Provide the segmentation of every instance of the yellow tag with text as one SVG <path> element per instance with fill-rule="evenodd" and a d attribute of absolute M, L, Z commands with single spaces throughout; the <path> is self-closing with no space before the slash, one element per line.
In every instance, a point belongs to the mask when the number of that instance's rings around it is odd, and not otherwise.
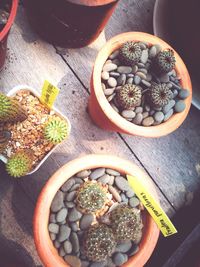
<path fill-rule="evenodd" d="M 46 80 L 44 83 L 42 90 L 41 99 L 40 97 L 41 102 L 50 108 L 52 108 L 53 105 L 60 90 L 55 86 L 51 84 L 51 83 Z"/>
<path fill-rule="evenodd" d="M 129 175 L 127 175 L 127 179 L 129 184 L 137 196 L 143 204 L 144 206 L 153 218 L 154 220 L 165 237 L 167 237 L 176 233 L 178 232 L 164 211 L 160 206 L 159 204 L 146 189 L 144 185 L 141 183 L 137 177 Z"/>

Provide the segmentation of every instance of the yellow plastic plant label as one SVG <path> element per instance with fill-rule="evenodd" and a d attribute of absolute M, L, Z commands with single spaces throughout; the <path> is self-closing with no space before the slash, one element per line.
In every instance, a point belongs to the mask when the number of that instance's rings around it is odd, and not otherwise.
<path fill-rule="evenodd" d="M 127 179 L 129 184 L 135 193 L 154 220 L 165 237 L 167 237 L 176 233 L 178 232 L 164 211 L 160 206 L 159 204 L 152 196 L 147 190 L 143 184 L 141 183 L 137 177 L 129 175 L 127 175 Z"/>
<path fill-rule="evenodd" d="M 40 97 L 41 102 L 50 108 L 52 108 L 53 105 L 60 90 L 55 86 L 51 84 L 51 83 L 46 80 L 44 83 L 42 90 L 41 99 Z"/>

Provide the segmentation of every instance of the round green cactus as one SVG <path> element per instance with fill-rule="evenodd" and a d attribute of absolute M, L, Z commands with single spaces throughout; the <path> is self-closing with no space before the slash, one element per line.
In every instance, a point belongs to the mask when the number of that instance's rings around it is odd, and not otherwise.
<path fill-rule="evenodd" d="M 27 115 L 26 111 L 22 108 L 18 102 L 12 98 L 7 96 L 2 93 L 0 93 L 0 123 L 3 122 L 19 122 L 23 121 L 27 119 Z"/>
<path fill-rule="evenodd" d="M 140 47 L 137 43 L 131 41 L 127 41 L 129 42 L 124 43 L 120 49 L 120 53 L 119 55 L 122 62 L 126 65 L 133 65 L 138 62 L 139 62 L 140 59 L 142 54 L 142 51 Z"/>
<path fill-rule="evenodd" d="M 173 95 L 173 94 L 169 87 L 166 83 L 162 83 L 158 84 L 154 82 L 152 85 L 150 89 L 147 93 L 148 100 L 151 105 L 151 106 L 156 107 L 162 107 L 168 104 L 168 102 L 172 99 Z"/>
<path fill-rule="evenodd" d="M 171 71 L 175 66 L 176 60 L 174 56 L 174 51 L 171 49 L 167 49 L 169 50 L 160 51 L 156 57 L 155 60 L 155 65 L 157 72 L 166 73 Z"/>
<path fill-rule="evenodd" d="M 116 95 L 116 99 L 119 106 L 124 109 L 131 109 L 131 108 L 136 106 L 141 100 L 142 96 L 142 92 L 141 87 L 136 85 L 131 84 L 127 84 L 123 86 L 118 90 Z"/>
<path fill-rule="evenodd" d="M 9 175 L 17 178 L 23 176 L 24 176 L 29 172 L 31 171 L 32 165 L 33 164 L 32 157 L 32 150 L 20 150 L 14 154 L 9 158 L 7 163 L 6 165 L 6 169 Z"/>
<path fill-rule="evenodd" d="M 54 118 L 56 119 L 52 119 L 45 125 L 44 132 L 44 136 L 49 142 L 53 144 L 57 144 L 61 142 L 65 139 L 66 139 L 69 134 L 69 129 L 67 124 L 65 121 L 58 118 Z"/>
<path fill-rule="evenodd" d="M 0 153 L 4 153 L 3 152 L 7 145 L 11 137 L 11 133 L 10 131 L 6 131 L 2 130 L 1 132 L 0 130 Z"/>

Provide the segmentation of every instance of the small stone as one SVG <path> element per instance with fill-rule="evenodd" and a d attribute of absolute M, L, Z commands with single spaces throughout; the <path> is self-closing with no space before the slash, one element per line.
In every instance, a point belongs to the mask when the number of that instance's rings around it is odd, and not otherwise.
<path fill-rule="evenodd" d="M 135 108 L 135 113 L 142 113 L 143 111 L 143 107 L 139 107 L 141 106 Z"/>
<path fill-rule="evenodd" d="M 158 54 L 162 49 L 162 47 L 158 44 L 153 45 L 156 47 L 156 53 Z"/>
<path fill-rule="evenodd" d="M 142 51 L 142 53 L 140 61 L 144 64 L 146 64 L 148 59 L 148 49 L 146 49 Z"/>
<path fill-rule="evenodd" d="M 129 199 L 129 205 L 134 208 L 135 207 L 137 207 L 140 203 L 139 199 L 135 197 L 133 197 Z"/>
<path fill-rule="evenodd" d="M 177 89 L 180 90 L 182 88 L 180 86 L 173 82 L 171 82 L 172 86 Z M 171 76 L 170 77 L 171 79 Z"/>
<path fill-rule="evenodd" d="M 138 42 L 138 44 L 142 50 L 146 49 L 147 48 L 147 44 L 143 42 Z"/>
<path fill-rule="evenodd" d="M 130 188 L 128 182 L 125 178 L 121 176 L 117 176 L 115 179 L 115 183 L 118 188 L 122 191 L 128 191 Z"/>
<path fill-rule="evenodd" d="M 76 184 L 82 184 L 83 182 L 84 181 L 80 178 L 76 177 L 74 179 Z"/>
<path fill-rule="evenodd" d="M 152 116 L 154 115 L 156 111 L 154 110 L 150 110 L 149 115 Z"/>
<path fill-rule="evenodd" d="M 144 64 L 140 62 L 136 64 L 139 66 L 137 67 L 141 68 L 145 68 L 145 64 Z"/>
<path fill-rule="evenodd" d="M 68 219 L 70 222 L 74 222 L 79 220 L 82 216 L 82 213 L 80 212 L 75 208 L 71 209 L 73 210 L 70 210 L 68 217 Z"/>
<path fill-rule="evenodd" d="M 91 171 L 89 170 L 84 170 L 76 174 L 76 177 L 81 178 L 87 178 L 91 173 Z"/>
<path fill-rule="evenodd" d="M 103 92 L 106 88 L 105 84 L 103 83 L 101 83 L 102 88 Z"/>
<path fill-rule="evenodd" d="M 144 119 L 148 117 L 149 116 L 149 112 L 144 112 L 142 113 L 143 119 Z"/>
<path fill-rule="evenodd" d="M 118 78 L 117 81 L 117 85 L 120 86 L 125 84 L 126 82 L 126 75 L 125 74 L 121 74 Z"/>
<path fill-rule="evenodd" d="M 189 90 L 185 89 L 181 89 L 179 92 L 178 96 L 180 97 L 178 98 L 185 99 L 189 96 L 189 93 L 190 95 Z"/>
<path fill-rule="evenodd" d="M 103 262 L 94 262 L 89 266 L 92 267 L 105 267 L 106 265 L 106 261 L 101 261 Z"/>
<path fill-rule="evenodd" d="M 154 122 L 154 118 L 151 116 L 150 116 L 146 118 L 142 121 L 142 125 L 147 127 L 152 125 Z"/>
<path fill-rule="evenodd" d="M 150 106 L 146 104 L 144 108 L 145 108 L 145 111 L 149 112 L 151 108 L 150 107 Z"/>
<path fill-rule="evenodd" d="M 56 221 L 59 223 L 62 222 L 66 219 L 68 212 L 69 211 L 65 208 L 63 208 L 57 213 L 56 217 Z"/>
<path fill-rule="evenodd" d="M 114 65 L 115 63 L 118 67 L 120 64 L 120 62 L 118 58 L 116 58 L 112 61 Z"/>
<path fill-rule="evenodd" d="M 114 183 L 114 181 L 115 177 L 111 175 L 110 174 L 110 178 L 108 183 L 109 185 L 113 185 Z"/>
<path fill-rule="evenodd" d="M 80 221 L 80 229 L 83 230 L 88 229 L 92 223 L 94 219 L 94 215 L 92 214 L 87 214 L 83 215 Z"/>
<path fill-rule="evenodd" d="M 66 253 L 63 247 L 60 247 L 59 250 L 59 254 L 62 258 L 63 257 L 67 254 Z"/>
<path fill-rule="evenodd" d="M 133 78 L 135 76 L 133 75 L 135 74 L 131 73 L 126 75 L 128 79 L 129 78 Z"/>
<path fill-rule="evenodd" d="M 138 66 L 136 65 L 135 64 L 132 68 L 132 72 L 135 74 L 138 70 Z"/>
<path fill-rule="evenodd" d="M 55 249 L 56 247 L 57 249 L 60 248 L 61 244 L 61 243 L 56 240 L 54 242 Z"/>
<path fill-rule="evenodd" d="M 137 125 L 141 125 L 141 123 L 143 119 L 143 117 L 141 113 L 137 113 L 139 114 L 136 114 L 135 118 L 133 119 L 133 123 Z"/>
<path fill-rule="evenodd" d="M 70 235 L 71 231 L 71 228 L 69 226 L 65 225 L 61 225 L 59 229 L 58 240 L 60 242 L 62 242 L 68 239 Z"/>
<path fill-rule="evenodd" d="M 77 232 L 79 230 L 79 226 L 77 220 L 76 222 L 70 223 L 70 228 L 71 226 L 72 231 Z"/>
<path fill-rule="evenodd" d="M 176 108 L 174 108 L 177 113 L 182 112 L 186 107 L 186 105 L 184 101 L 182 100 L 180 100 L 176 102 L 175 107 Z"/>
<path fill-rule="evenodd" d="M 50 223 L 48 227 L 49 232 L 56 234 L 58 234 L 59 230 L 59 226 L 58 225 L 54 223 Z"/>
<path fill-rule="evenodd" d="M 59 189 L 55 196 L 52 202 L 51 207 L 51 211 L 53 212 L 57 212 L 62 208 L 64 203 L 63 202 L 64 198 L 63 194 Z"/>
<path fill-rule="evenodd" d="M 146 77 L 146 81 L 150 82 L 152 79 L 152 75 L 149 73 L 147 73 Z"/>
<path fill-rule="evenodd" d="M 126 196 L 129 198 L 133 197 L 135 194 L 135 193 L 131 188 L 126 192 Z"/>
<path fill-rule="evenodd" d="M 159 77 L 160 82 L 164 83 L 168 83 L 169 81 L 169 76 L 167 74 L 163 74 L 160 76 Z"/>
<path fill-rule="evenodd" d="M 108 72 L 112 71 L 117 69 L 117 65 L 112 63 L 108 63 L 104 65 L 103 70 L 103 71 Z"/>
<path fill-rule="evenodd" d="M 64 193 L 65 192 L 69 191 L 74 184 L 75 184 L 75 180 L 72 178 L 68 180 L 62 185 L 61 189 Z"/>
<path fill-rule="evenodd" d="M 159 111 L 155 113 L 154 116 L 155 121 L 161 123 L 164 119 L 164 113 L 160 111 Z"/>
<path fill-rule="evenodd" d="M 68 240 L 64 242 L 63 247 L 66 254 L 70 254 L 72 251 L 72 245 L 70 241 Z"/>
<path fill-rule="evenodd" d="M 115 78 L 114 77 L 110 77 L 107 82 L 110 87 L 116 87 L 117 86 L 117 82 Z"/>
<path fill-rule="evenodd" d="M 56 215 L 53 213 L 51 213 L 49 218 L 49 222 L 52 223 L 56 223 Z"/>
<path fill-rule="evenodd" d="M 64 257 L 65 261 L 72 267 L 81 267 L 81 262 L 79 258 L 75 256 L 69 255 L 68 255 Z"/>
<path fill-rule="evenodd" d="M 108 174 L 104 174 L 104 175 L 99 178 L 98 177 L 98 182 L 101 182 L 103 184 L 108 184 L 109 180 L 110 180 L 110 176 Z"/>
<path fill-rule="evenodd" d="M 56 238 L 56 234 L 54 233 L 50 233 L 50 237 L 53 242 Z"/>
<path fill-rule="evenodd" d="M 126 66 L 120 66 L 117 68 L 117 72 L 121 74 L 128 74 L 132 72 L 132 67 Z"/>
<path fill-rule="evenodd" d="M 101 78 L 104 80 L 108 80 L 109 78 L 110 77 L 108 72 L 107 71 L 103 71 L 101 74 Z"/>
<path fill-rule="evenodd" d="M 119 109 L 112 103 L 111 104 L 112 108 L 118 113 L 119 113 Z"/>
<path fill-rule="evenodd" d="M 157 52 L 157 50 L 155 46 L 152 46 L 149 51 L 149 58 L 154 58 L 156 56 Z"/>
<path fill-rule="evenodd" d="M 173 108 L 176 102 L 175 103 L 175 99 L 174 101 L 173 99 L 169 101 L 168 104 L 163 107 L 163 109 L 162 109 L 164 114 L 167 114 L 171 108 Z"/>
<path fill-rule="evenodd" d="M 96 168 L 98 169 L 93 170 L 91 174 L 90 175 L 90 179 L 95 180 L 99 178 L 105 174 L 105 168 Z"/>
<path fill-rule="evenodd" d="M 171 109 L 168 111 L 169 112 L 165 114 L 164 121 L 167 121 L 173 114 L 173 109 Z"/>
<path fill-rule="evenodd" d="M 85 260 L 82 260 L 81 263 L 81 267 L 88 267 L 90 264 L 91 263 Z"/>
<path fill-rule="evenodd" d="M 114 58 L 118 57 L 119 53 L 119 50 L 115 50 L 109 57 L 109 59 L 116 59 Z"/>
<path fill-rule="evenodd" d="M 126 195 L 123 193 L 120 194 L 122 202 L 128 203 L 128 199 Z"/>
<path fill-rule="evenodd" d="M 115 176 L 119 176 L 120 174 L 118 171 L 108 168 L 105 170 L 107 174 Z"/>
<path fill-rule="evenodd" d="M 117 202 L 121 202 L 121 197 L 117 191 L 113 186 L 109 185 L 108 188 L 110 192 L 113 196 L 114 198 Z"/>
<path fill-rule="evenodd" d="M 72 232 L 70 236 L 70 240 L 72 244 L 72 250 L 74 253 L 78 253 L 80 249 L 79 240 L 79 239 L 76 233 L 74 232 Z"/>
<path fill-rule="evenodd" d="M 132 242 L 130 241 L 126 241 L 128 242 L 119 243 L 116 247 L 115 252 L 120 252 L 125 253 L 130 250 L 132 246 Z"/>
<path fill-rule="evenodd" d="M 116 253 L 115 253 L 113 257 L 113 261 L 117 266 L 121 266 L 123 264 L 127 261 L 127 258 L 124 256 L 126 255 L 119 252 L 118 252 Z"/>
<path fill-rule="evenodd" d="M 116 94 L 115 93 L 111 95 L 107 98 L 108 102 L 111 102 L 115 96 Z"/>
<path fill-rule="evenodd" d="M 135 74 L 138 76 L 142 79 L 146 79 L 146 74 L 142 73 L 144 72 L 139 72 L 139 71 Z"/>
<path fill-rule="evenodd" d="M 133 84 L 133 78 L 129 78 L 127 81 L 127 84 Z"/>
<path fill-rule="evenodd" d="M 77 190 L 80 186 L 80 184 L 74 184 L 70 190 L 72 192 L 73 191 L 77 191 Z"/>
<path fill-rule="evenodd" d="M 75 199 L 77 192 L 76 191 L 72 191 L 72 192 L 66 194 L 65 200 L 69 202 L 73 201 Z"/>
<path fill-rule="evenodd" d="M 177 98 L 176 97 L 178 94 L 179 93 L 177 89 L 174 89 L 172 90 L 173 94 L 173 98 Z"/>
<path fill-rule="evenodd" d="M 121 75 L 117 72 L 110 72 L 109 75 L 112 77 L 117 78 Z"/>
<path fill-rule="evenodd" d="M 147 87 L 151 87 L 151 83 L 150 83 L 147 81 L 143 79 L 141 81 L 143 85 L 145 85 Z"/>
<path fill-rule="evenodd" d="M 134 80 L 135 85 L 139 85 L 141 81 L 141 78 L 139 76 L 135 75 Z"/>
<path fill-rule="evenodd" d="M 140 72 L 141 72 L 145 74 L 146 76 L 147 72 L 147 69 L 146 68 L 142 68 L 137 71 Z"/>
<path fill-rule="evenodd" d="M 135 245 L 134 243 L 132 247 L 129 251 L 128 254 L 130 256 L 131 256 L 135 255 L 139 250 L 139 246 Z"/>
<path fill-rule="evenodd" d="M 128 118 L 133 119 L 136 115 L 136 113 L 134 111 L 130 110 L 123 110 L 121 114 L 124 118 Z"/>
<path fill-rule="evenodd" d="M 75 205 L 75 203 L 73 202 L 65 202 L 65 206 L 68 208 L 73 208 Z"/>

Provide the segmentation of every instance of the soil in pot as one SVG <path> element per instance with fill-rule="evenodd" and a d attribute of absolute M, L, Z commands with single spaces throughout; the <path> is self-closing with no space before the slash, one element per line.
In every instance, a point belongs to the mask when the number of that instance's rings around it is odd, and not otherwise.
<path fill-rule="evenodd" d="M 189 95 L 189 89 L 181 87 L 181 78 L 176 71 L 176 60 L 172 49 L 167 49 L 163 50 L 161 46 L 157 44 L 153 45 L 145 42 L 138 42 L 133 40 L 125 43 L 117 50 L 112 53 L 108 58 L 103 67 L 101 75 L 102 89 L 108 101 L 115 111 L 128 121 L 137 125 L 148 126 L 158 125 L 165 122 L 177 113 L 184 111 L 186 107 L 185 100 Z"/>
<path fill-rule="evenodd" d="M 50 237 L 58 253 L 69 265 L 74 267 L 87 266 L 91 267 L 100 266 L 122 266 L 128 259 L 139 251 L 139 244 L 142 238 L 143 232 L 143 207 L 126 180 L 126 176 L 113 169 L 101 168 L 84 170 L 76 174 L 64 183 L 55 196 L 51 205 L 48 228 Z"/>

